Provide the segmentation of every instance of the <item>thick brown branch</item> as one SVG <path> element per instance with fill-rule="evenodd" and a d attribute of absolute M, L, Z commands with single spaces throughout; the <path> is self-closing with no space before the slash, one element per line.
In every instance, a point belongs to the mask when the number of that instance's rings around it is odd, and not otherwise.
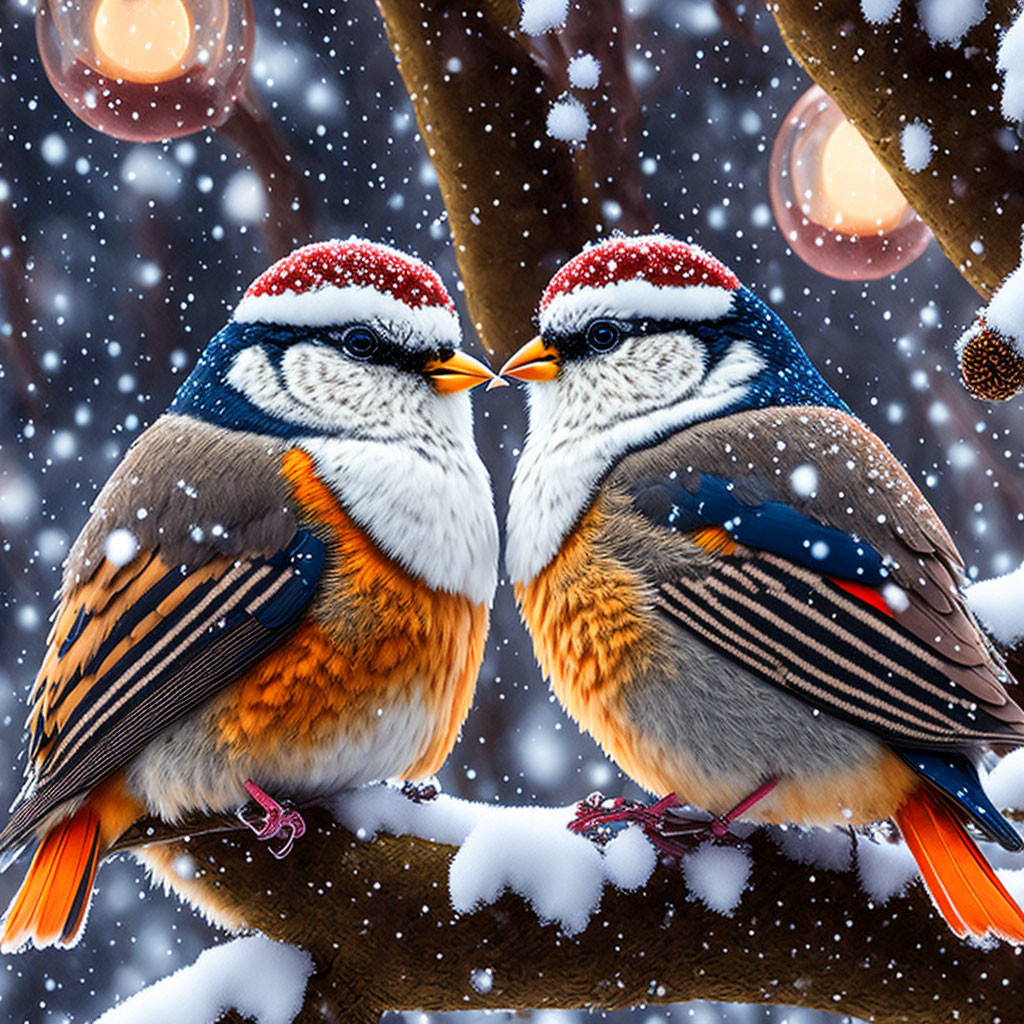
<path fill-rule="evenodd" d="M 606 66 L 604 92 L 613 91 L 593 134 L 600 159 L 589 159 L 586 148 L 573 152 L 567 144 L 546 135 L 547 111 L 564 87 L 564 53 L 552 45 L 544 47 L 548 60 L 536 61 L 529 42 L 516 30 L 521 10 L 515 0 L 489 0 L 475 7 L 451 2 L 423 3 L 418 0 L 377 0 L 429 154 L 435 168 L 449 218 L 470 314 L 487 351 L 503 358 L 530 337 L 532 317 L 542 289 L 558 265 L 596 236 L 603 199 L 614 199 L 624 211 L 618 225 L 627 230 L 649 227 L 649 217 L 638 193 L 638 177 L 610 173 L 636 161 L 623 153 L 638 113 L 626 76 L 621 36 L 605 42 L 601 56 Z M 602 0 L 588 14 L 602 25 L 617 24 L 619 3 Z M 591 164 L 606 167 L 597 174 Z"/>
<path fill-rule="evenodd" d="M 468 915 L 452 913 L 447 880 L 455 848 L 407 836 L 360 841 L 335 823 L 325 811 L 307 812 L 310 831 L 285 861 L 277 863 L 248 832 L 198 834 L 149 846 L 140 854 L 161 875 L 213 915 L 307 949 L 317 965 L 301 1020 L 370 1020 L 385 1009 L 445 1010 L 514 1007 L 608 1008 L 699 999 L 803 1005 L 888 1022 L 1016 1020 L 1024 961 L 1008 946 L 985 952 L 958 942 L 934 912 L 920 885 L 883 906 L 872 905 L 853 873 L 809 868 L 783 856 L 767 831 L 751 837 L 752 883 L 731 918 L 706 909 L 689 895 L 678 866 L 659 866 L 644 889 L 632 894 L 606 888 L 600 911 L 581 934 L 569 937 L 554 926 L 541 924 L 523 899 L 511 894 Z M 153 833 L 137 829 L 125 842 L 166 838 L 175 831 L 158 825 Z M 181 855 L 191 856 L 196 878 L 181 882 Z M 230 818 L 191 823 L 193 827 L 233 828 Z M 473 982 L 486 968 L 492 972 L 492 988 Z"/>
<path fill-rule="evenodd" d="M 865 20 L 858 0 L 773 0 L 769 5 L 788 47 L 813 79 L 827 91 L 860 130 L 945 251 L 967 279 L 986 299 L 1020 260 L 1020 227 L 1024 218 L 1024 157 L 1018 137 L 1003 119 L 1000 108 L 1002 81 L 996 69 L 996 52 L 1002 32 L 1008 26 L 1017 7 L 1015 0 L 991 0 L 986 18 L 970 30 L 960 45 L 933 45 L 917 20 L 917 4 L 903 2 L 890 22 L 874 25 Z M 919 174 L 907 170 L 901 150 L 901 130 L 918 119 L 931 130 L 934 149 L 930 163 Z"/>

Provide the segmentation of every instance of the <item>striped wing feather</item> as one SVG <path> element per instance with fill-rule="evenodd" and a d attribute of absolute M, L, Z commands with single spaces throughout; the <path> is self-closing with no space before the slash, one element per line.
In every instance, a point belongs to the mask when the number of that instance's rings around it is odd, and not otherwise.
<path fill-rule="evenodd" d="M 656 601 L 665 612 L 754 673 L 824 709 L 870 729 L 890 741 L 915 746 L 958 748 L 981 742 L 1007 740 L 1007 710 L 1013 723 L 1019 716 L 994 678 L 945 660 L 893 618 L 869 606 L 826 577 L 764 552 L 738 551 L 700 577 L 683 577 L 662 587 Z"/>
<path fill-rule="evenodd" d="M 42 820 L 63 802 L 85 792 L 126 764 L 171 722 L 191 712 L 282 639 L 312 599 L 324 559 L 323 544 L 301 529 L 287 548 L 274 554 L 235 558 L 217 554 L 197 569 L 168 564 L 158 551 L 142 551 L 125 567 L 103 562 L 88 581 L 68 591 L 57 609 L 47 653 L 30 697 L 28 781 L 0 838 L 0 850 L 22 845 Z"/>
<path fill-rule="evenodd" d="M 689 538 L 701 554 L 663 574 L 657 600 L 665 613 L 768 681 L 797 694 L 821 708 L 862 725 L 892 742 L 914 747 L 960 748 L 987 742 L 1024 742 L 1024 714 L 1006 690 L 1013 682 L 958 591 L 963 565 L 950 536 L 902 467 L 880 441 L 853 417 L 838 410 L 794 407 L 745 412 L 687 429 L 653 447 L 626 457 L 609 479 L 610 487 L 624 487 L 637 511 L 648 521 Z M 792 546 L 792 521 L 803 523 L 808 543 L 825 538 L 818 561 Z M 904 597 L 888 608 L 883 598 L 887 584 L 896 584 Z M 837 531 L 854 540 L 855 558 L 833 542 Z M 786 544 L 772 530 L 777 521 L 789 532 Z M 814 486 L 793 486 L 800 475 Z"/>

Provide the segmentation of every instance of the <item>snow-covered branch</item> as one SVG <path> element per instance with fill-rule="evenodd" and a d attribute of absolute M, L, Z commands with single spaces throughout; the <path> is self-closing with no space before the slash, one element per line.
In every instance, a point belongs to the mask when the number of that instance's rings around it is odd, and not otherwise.
<path fill-rule="evenodd" d="M 348 797 L 338 808 L 306 812 L 310 830 L 286 861 L 278 862 L 232 819 L 195 820 L 175 829 L 156 823 L 137 829 L 127 842 L 151 842 L 140 854 L 156 874 L 215 919 L 305 949 L 314 964 L 298 1020 L 375 1020 L 384 1009 L 444 1010 L 517 1007 L 608 1008 L 699 999 L 809 1006 L 880 1021 L 933 1022 L 940 1016 L 973 1023 L 1015 1019 L 1024 963 L 1010 946 L 983 949 L 957 941 L 934 912 L 902 845 L 839 831 L 749 830 L 738 847 L 703 845 L 679 861 L 658 862 L 641 834 L 630 829 L 602 849 L 564 830 L 572 808 L 538 810 L 474 805 L 444 797 L 420 805 L 379 786 Z M 217 993 L 233 991 L 225 979 Z"/>
<path fill-rule="evenodd" d="M 951 37 L 921 15 L 919 8 L 943 6 L 913 2 L 870 3 L 859 0 L 809 4 L 802 0 L 777 0 L 769 5 L 788 47 L 815 81 L 824 88 L 859 129 L 922 218 L 929 224 L 947 255 L 983 296 L 988 297 L 1017 265 L 1020 253 L 1020 227 L 1024 219 L 1024 155 L 1001 109 L 1003 81 L 996 68 L 999 43 L 1019 5 L 1016 0 L 992 0 L 986 5 L 949 5 L 962 11 L 963 31 Z M 903 143 L 904 128 L 919 123 L 930 129 L 932 156 L 924 170 L 906 165 Z M 985 16 L 971 25 L 969 10 L 985 11 Z"/>
<path fill-rule="evenodd" d="M 1020 231 L 1024 216 L 1024 156 L 1015 121 L 1020 89 L 1018 46 L 1001 46 L 1020 6 L 1017 0 L 993 0 L 986 4 L 945 4 L 928 0 L 838 0 L 810 5 L 805 0 L 777 0 L 769 4 L 788 47 L 815 81 L 829 93 L 866 138 L 891 175 L 966 279 L 987 299 L 1016 268 L 1020 258 Z M 967 386 L 981 398 L 1008 398 L 1024 386 L 1024 339 L 998 337 L 973 346 L 962 366 Z M 907 144 L 927 132 L 927 147 Z"/>

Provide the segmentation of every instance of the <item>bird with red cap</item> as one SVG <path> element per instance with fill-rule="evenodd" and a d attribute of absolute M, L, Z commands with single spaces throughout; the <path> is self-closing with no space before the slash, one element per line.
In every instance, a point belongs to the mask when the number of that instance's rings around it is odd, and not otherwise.
<path fill-rule="evenodd" d="M 507 566 L 538 658 L 566 710 L 645 788 L 712 812 L 712 822 L 683 824 L 665 801 L 662 837 L 692 831 L 721 836 L 733 819 L 816 825 L 858 825 L 892 817 L 913 853 L 933 900 L 956 934 L 1024 940 L 1024 915 L 976 846 L 974 833 L 1020 852 L 1024 839 L 992 803 L 979 782 L 978 764 L 986 749 L 1024 744 L 1024 714 L 1009 692 L 1007 667 L 977 625 L 961 594 L 963 563 L 948 532 L 898 461 L 822 378 L 783 321 L 718 260 L 691 244 L 658 235 L 611 239 L 586 249 L 555 273 L 539 304 L 540 335 L 512 356 L 500 373 L 529 381 L 530 433 L 515 472 L 508 513 Z M 628 811 L 582 808 L 583 827 L 623 820 Z"/>
<path fill-rule="evenodd" d="M 266 271 L 248 288 L 227 325 L 212 339 L 167 411 L 137 439 L 100 493 L 66 563 L 49 646 L 29 699 L 27 781 L 0 836 L 6 864 L 34 842 L 36 854 L 4 920 L 0 947 L 72 945 L 83 928 L 97 865 L 117 837 L 146 814 L 174 820 L 193 810 L 226 812 L 256 801 L 244 818 L 262 838 L 282 837 L 271 852 L 282 856 L 305 828 L 300 812 L 279 802 L 302 804 L 381 777 L 429 778 L 445 761 L 471 703 L 496 582 L 497 530 L 488 476 L 475 446 L 468 389 L 494 377 L 485 365 L 463 351 L 455 305 L 438 275 L 422 262 L 388 246 L 354 239 L 304 246 Z"/>

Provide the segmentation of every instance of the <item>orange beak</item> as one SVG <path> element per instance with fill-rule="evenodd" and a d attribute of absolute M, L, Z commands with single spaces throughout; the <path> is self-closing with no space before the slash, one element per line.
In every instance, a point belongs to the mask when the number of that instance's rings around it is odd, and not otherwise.
<path fill-rule="evenodd" d="M 446 358 L 436 357 L 427 362 L 424 372 L 439 393 L 453 393 L 472 388 L 482 383 L 495 379 L 496 375 L 486 364 L 465 352 L 456 351 Z"/>
<path fill-rule="evenodd" d="M 537 336 L 514 353 L 499 371 L 499 377 L 507 375 L 518 379 L 530 381 L 548 381 L 554 379 L 558 373 L 560 358 L 558 351 L 545 343 L 541 336 Z"/>

